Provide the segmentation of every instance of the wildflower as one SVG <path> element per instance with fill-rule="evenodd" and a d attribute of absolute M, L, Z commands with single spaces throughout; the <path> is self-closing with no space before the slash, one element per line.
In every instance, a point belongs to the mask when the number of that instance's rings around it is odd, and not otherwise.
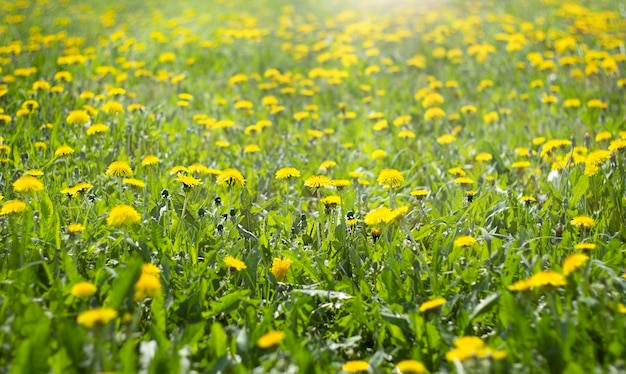
<path fill-rule="evenodd" d="M 287 273 L 292 263 L 292 260 L 284 258 L 283 259 L 279 258 L 274 258 L 272 263 L 271 272 L 275 277 L 278 281 L 282 281 Z"/>
<path fill-rule="evenodd" d="M 421 362 L 414 360 L 404 360 L 397 363 L 395 368 L 402 374 L 423 374 L 427 372 L 426 368 Z"/>
<path fill-rule="evenodd" d="M 25 203 L 23 201 L 17 200 L 9 200 L 4 203 L 0 209 L 0 216 L 15 214 L 17 214 L 21 213 L 25 211 L 27 207 Z"/>
<path fill-rule="evenodd" d="M 224 186 L 231 187 L 243 187 L 245 183 L 245 180 L 242 173 L 235 169 L 229 168 L 223 170 L 219 175 L 217 179 L 217 184 Z"/>
<path fill-rule="evenodd" d="M 393 169 L 383 169 L 379 174 L 377 179 L 378 183 L 386 188 L 396 188 L 400 186 L 404 182 L 404 178 L 399 170 Z"/>
<path fill-rule="evenodd" d="M 595 247 L 597 247 L 595 243 L 589 243 L 584 242 L 580 243 L 576 243 L 578 244 L 574 245 L 574 249 L 581 250 L 592 250 L 597 248 Z"/>
<path fill-rule="evenodd" d="M 378 150 L 373 151 L 370 156 L 370 159 L 375 160 L 377 160 L 385 158 L 387 155 L 387 154 L 384 150 L 380 149 L 376 149 Z"/>
<path fill-rule="evenodd" d="M 90 121 L 90 117 L 88 113 L 84 110 L 74 110 L 69 113 L 69 114 L 66 119 L 66 122 L 71 125 L 83 125 L 89 122 Z"/>
<path fill-rule="evenodd" d="M 74 285 L 71 290 L 71 295 L 75 297 L 80 297 L 85 298 L 93 296 L 96 293 L 97 289 L 95 285 L 89 282 L 79 282 Z"/>
<path fill-rule="evenodd" d="M 71 223 L 73 224 L 69 224 L 67 229 L 70 234 L 72 234 L 83 231 L 85 230 L 85 226 L 79 223 Z"/>
<path fill-rule="evenodd" d="M 625 149 L 626 147 L 626 139 L 618 139 L 611 142 L 608 148 L 609 151 L 613 152 Z"/>
<path fill-rule="evenodd" d="M 145 186 L 145 182 L 139 179 L 131 178 L 124 178 L 122 181 L 122 183 L 130 186 L 140 188 L 144 188 Z"/>
<path fill-rule="evenodd" d="M 103 105 L 102 110 L 108 114 L 112 115 L 113 114 L 119 114 L 124 113 L 124 110 L 123 105 L 116 101 L 109 101 Z"/>
<path fill-rule="evenodd" d="M 585 228 L 590 228 L 594 226 L 595 222 L 592 218 L 585 215 L 579 215 L 571 220 L 570 222 L 573 226 Z"/>
<path fill-rule="evenodd" d="M 456 137 L 454 135 L 450 134 L 445 134 L 437 138 L 437 143 L 441 145 L 451 144 L 452 143 L 456 141 Z"/>
<path fill-rule="evenodd" d="M 19 178 L 13 183 L 13 188 L 15 192 L 27 193 L 40 191 L 44 189 L 44 185 L 40 180 L 33 176 L 26 175 Z"/>
<path fill-rule="evenodd" d="M 322 175 L 315 175 L 308 178 L 304 181 L 304 185 L 307 187 L 311 188 L 313 190 L 317 190 L 317 189 L 326 187 L 331 186 L 332 182 L 331 179 L 326 176 Z"/>
<path fill-rule="evenodd" d="M 493 157 L 490 153 L 482 152 L 483 153 L 479 153 L 475 158 L 476 161 L 483 162 L 487 162 L 492 160 L 493 158 Z"/>
<path fill-rule="evenodd" d="M 455 179 L 455 183 L 456 183 L 463 186 L 469 185 L 474 183 L 474 182 L 471 178 L 465 177 L 459 177 Z"/>
<path fill-rule="evenodd" d="M 161 272 L 161 271 L 157 265 L 150 263 L 143 263 L 141 269 L 141 273 L 144 274 L 150 274 L 156 276 L 158 276 Z"/>
<path fill-rule="evenodd" d="M 455 360 L 464 361 L 470 358 L 475 357 L 479 358 L 486 357 L 490 357 L 495 360 L 503 359 L 507 356 L 505 351 L 494 350 L 486 346 L 480 338 L 475 336 L 464 336 L 456 339 L 454 342 L 454 348 L 446 353 L 446 360 L 450 362 Z"/>
<path fill-rule="evenodd" d="M 428 121 L 436 119 L 445 118 L 446 114 L 441 108 L 436 107 L 432 107 L 432 108 L 427 109 L 425 113 L 424 114 L 424 118 L 427 122 Z"/>
<path fill-rule="evenodd" d="M 443 298 L 434 298 L 436 299 L 432 299 L 425 302 L 419 307 L 419 311 L 422 312 L 422 313 L 439 307 L 446 303 L 446 300 Z"/>
<path fill-rule="evenodd" d="M 134 207 L 127 205 L 118 205 L 111 210 L 107 218 L 107 225 L 117 227 L 128 226 L 137 223 L 141 221 L 141 217 Z"/>
<path fill-rule="evenodd" d="M 186 175 L 182 174 L 178 174 L 176 181 L 179 182 L 188 188 L 192 188 L 194 187 L 202 184 L 202 181 L 199 180 L 191 176 Z"/>
<path fill-rule="evenodd" d="M 74 149 L 66 145 L 64 145 L 59 147 L 58 147 L 55 152 L 55 157 L 60 157 L 68 155 L 74 153 Z"/>
<path fill-rule="evenodd" d="M 233 268 L 238 271 L 242 270 L 247 268 L 246 264 L 243 261 L 239 260 L 234 257 L 230 256 L 226 256 L 223 260 L 226 265 L 231 268 Z"/>
<path fill-rule="evenodd" d="M 334 161 L 330 160 L 325 160 L 327 161 L 323 161 L 319 168 L 319 170 L 327 170 L 337 165 L 338 164 Z"/>
<path fill-rule="evenodd" d="M 421 201 L 424 197 L 428 195 L 428 191 L 423 189 L 419 189 L 421 190 L 415 190 L 410 193 L 413 196 L 419 201 Z"/>
<path fill-rule="evenodd" d="M 364 221 L 368 226 L 372 226 L 382 224 L 388 224 L 401 217 L 408 212 L 408 206 L 403 206 L 392 210 L 392 209 L 382 206 L 371 211 L 366 214 Z"/>
<path fill-rule="evenodd" d="M 457 247 L 469 247 L 476 243 L 476 239 L 470 236 L 461 236 L 454 240 L 454 246 Z"/>
<path fill-rule="evenodd" d="M 563 270 L 563 275 L 566 276 L 583 266 L 590 258 L 585 254 L 573 253 L 564 259 L 562 266 Z"/>
<path fill-rule="evenodd" d="M 259 338 L 257 342 L 257 346 L 262 349 L 270 348 L 278 345 L 283 341 L 285 337 L 285 333 L 281 331 L 270 331 Z"/>
<path fill-rule="evenodd" d="M 511 291 L 524 291 L 536 287 L 555 286 L 553 287 L 565 286 L 567 282 L 565 277 L 561 274 L 551 270 L 547 270 L 535 274 L 529 278 L 521 280 L 507 287 Z"/>
<path fill-rule="evenodd" d="M 79 314 L 77 318 L 77 323 L 84 326 L 88 328 L 94 327 L 96 325 L 105 325 L 118 316 L 118 312 L 114 309 L 105 307 L 90 309 Z"/>
<path fill-rule="evenodd" d="M 157 164 L 160 162 L 159 158 L 153 155 L 147 155 L 142 159 L 141 164 L 143 166 L 149 166 Z"/>
<path fill-rule="evenodd" d="M 256 145 L 252 144 L 244 147 L 243 152 L 245 154 L 255 153 L 260 151 L 260 147 Z"/>
<path fill-rule="evenodd" d="M 529 196 L 523 196 L 519 199 L 523 202 L 527 204 L 527 205 L 537 201 L 535 197 Z"/>
<path fill-rule="evenodd" d="M 97 123 L 99 124 L 94 124 L 89 127 L 86 131 L 87 135 L 93 135 L 95 134 L 108 132 L 109 128 L 109 127 L 101 123 Z"/>
<path fill-rule="evenodd" d="M 125 161 L 113 161 L 108 167 L 105 173 L 107 176 L 111 176 L 130 177 L 134 174 L 129 164 Z"/>
<path fill-rule="evenodd" d="M 356 373 L 369 370 L 370 366 L 369 366 L 368 362 L 360 360 L 351 360 L 353 361 L 348 361 L 342 365 L 342 370 L 346 372 L 352 373 Z"/>
<path fill-rule="evenodd" d="M 145 272 L 142 272 L 134 287 L 134 301 L 140 301 L 151 297 L 155 297 L 159 295 L 161 291 L 161 284 L 158 275 L 153 274 Z"/>
<path fill-rule="evenodd" d="M 340 197 L 335 195 L 330 195 L 332 196 L 325 197 L 320 200 L 320 202 L 326 206 L 328 208 L 333 208 L 340 204 L 341 204 L 341 199 Z"/>

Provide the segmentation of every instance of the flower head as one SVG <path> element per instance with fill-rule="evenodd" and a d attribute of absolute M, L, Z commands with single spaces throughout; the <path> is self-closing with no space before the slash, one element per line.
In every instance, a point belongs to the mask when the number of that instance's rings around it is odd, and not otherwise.
<path fill-rule="evenodd" d="M 455 247 L 469 247 L 476 243 L 476 239 L 470 236 L 462 236 L 455 239 L 454 244 Z"/>
<path fill-rule="evenodd" d="M 386 188 L 396 188 L 400 186 L 404 182 L 404 178 L 399 170 L 393 169 L 384 169 L 379 173 L 378 180 L 377 178 L 378 183 Z"/>
<path fill-rule="evenodd" d="M 182 174 L 178 174 L 176 180 L 188 188 L 192 188 L 202 184 L 202 181 L 199 180 L 191 176 L 186 175 Z"/>
<path fill-rule="evenodd" d="M 87 123 L 90 121 L 90 117 L 86 110 L 74 110 L 69 113 L 69 114 L 66 119 L 66 122 L 71 125 L 82 125 Z"/>
<path fill-rule="evenodd" d="M 161 285 L 160 281 L 159 276 L 149 272 L 142 272 L 134 287 L 134 301 L 140 301 L 151 297 L 155 297 L 159 295 L 161 291 Z"/>
<path fill-rule="evenodd" d="M 147 155 L 142 159 L 141 164 L 143 166 L 149 166 L 153 165 L 158 164 L 160 160 L 159 159 L 157 156 L 151 155 Z"/>
<path fill-rule="evenodd" d="M 14 191 L 19 192 L 25 193 L 36 192 L 43 190 L 44 186 L 42 182 L 38 178 L 31 176 L 27 175 L 19 178 L 13 183 L 13 187 Z"/>
<path fill-rule="evenodd" d="M 130 166 L 127 161 L 113 161 L 108 167 L 105 173 L 108 176 L 112 176 L 110 175 L 121 177 L 131 177 L 133 174 L 132 168 Z"/>
<path fill-rule="evenodd" d="M 122 105 L 118 102 L 116 101 L 109 101 L 103 105 L 102 110 L 108 114 L 117 114 L 124 113 L 124 109 Z"/>
<path fill-rule="evenodd" d="M 134 207 L 127 205 L 118 205 L 111 210 L 107 218 L 107 225 L 117 227 L 128 226 L 137 223 L 141 221 L 141 217 Z"/>
<path fill-rule="evenodd" d="M 581 228 L 590 228 L 594 226 L 595 226 L 595 222 L 591 217 L 584 215 L 580 215 L 578 216 L 573 218 L 570 222 L 572 225 Z"/>
<path fill-rule="evenodd" d="M 330 186 L 332 183 L 331 179 L 326 176 L 322 175 L 315 175 L 308 178 L 304 181 L 304 185 L 309 188 L 313 190 L 317 190 L 317 189 Z"/>
<path fill-rule="evenodd" d="M 223 260 L 224 262 L 228 267 L 233 268 L 238 271 L 242 270 L 247 268 L 246 264 L 242 261 L 232 256 L 226 256 Z"/>
<path fill-rule="evenodd" d="M 588 255 L 577 253 L 571 254 L 563 260 L 562 269 L 563 267 L 563 275 L 567 276 L 571 273 L 575 271 L 585 265 L 589 259 Z"/>
<path fill-rule="evenodd" d="M 217 179 L 217 184 L 224 186 L 231 187 L 243 187 L 245 183 L 245 180 L 242 173 L 235 169 L 230 168 L 222 170 Z"/>
<path fill-rule="evenodd" d="M 396 365 L 396 369 L 402 374 L 422 374 L 427 372 L 426 368 L 421 362 L 414 360 L 402 360 Z"/>
<path fill-rule="evenodd" d="M 79 297 L 84 298 L 93 296 L 96 293 L 97 289 L 96 287 L 93 283 L 89 282 L 79 282 L 74 285 L 71 290 L 71 295 L 75 297 Z"/>
<path fill-rule="evenodd" d="M 445 304 L 446 300 L 445 299 L 440 297 L 441 298 L 437 298 L 429 300 L 425 302 L 419 307 L 419 311 L 421 312 L 425 312 L 439 307 Z"/>
<path fill-rule="evenodd" d="M 257 342 L 257 347 L 264 349 L 270 348 L 280 344 L 285 337 L 285 333 L 281 331 L 270 331 L 259 338 Z"/>
<path fill-rule="evenodd" d="M 292 263 L 292 260 L 284 258 L 274 258 L 272 263 L 271 272 L 275 277 L 278 281 L 282 281 L 287 273 Z"/>
<path fill-rule="evenodd" d="M 352 373 L 356 373 L 369 370 L 370 366 L 369 366 L 368 362 L 361 360 L 351 360 L 353 361 L 348 361 L 342 365 L 342 370 L 346 372 Z"/>
<path fill-rule="evenodd" d="M 25 202 L 18 200 L 7 200 L 3 205 L 1 209 L 0 207 L 0 216 L 16 214 L 21 213 L 25 211 L 27 207 Z"/>
<path fill-rule="evenodd" d="M 58 147 L 55 152 L 55 157 L 60 157 L 68 155 L 74 153 L 74 149 L 73 149 L 67 145 L 63 145 L 63 146 Z"/>
<path fill-rule="evenodd" d="M 301 176 L 300 171 L 292 167 L 285 167 L 287 168 L 282 168 L 277 171 L 275 175 L 276 179 L 285 179 L 298 178 Z"/>
<path fill-rule="evenodd" d="M 90 328 L 96 325 L 105 325 L 118 316 L 118 312 L 111 308 L 102 307 L 88 310 L 80 313 L 77 319 L 77 323 L 86 327 Z"/>
<path fill-rule="evenodd" d="M 322 204 L 323 204 L 327 207 L 329 207 L 331 208 L 336 206 L 340 204 L 341 203 L 341 199 L 340 197 L 335 195 L 330 195 L 332 196 L 325 197 L 320 200 Z"/>

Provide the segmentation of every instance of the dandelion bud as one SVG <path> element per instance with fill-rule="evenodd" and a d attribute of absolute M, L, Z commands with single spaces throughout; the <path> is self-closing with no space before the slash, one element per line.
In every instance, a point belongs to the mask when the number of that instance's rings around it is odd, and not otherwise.
<path fill-rule="evenodd" d="M 570 138 L 571 142 L 571 146 L 572 148 L 576 147 L 576 138 L 574 134 L 572 134 Z"/>
<path fill-rule="evenodd" d="M 374 241 L 375 243 L 380 236 L 381 236 L 382 232 L 380 228 L 372 228 L 371 230 L 371 234 Z"/>
<path fill-rule="evenodd" d="M 199 217 L 203 217 L 207 214 L 207 210 L 204 208 L 200 208 L 197 213 L 197 214 Z"/>
<path fill-rule="evenodd" d="M 169 191 L 167 189 L 164 189 L 161 191 L 161 195 L 162 199 L 168 199 L 170 194 L 169 195 Z"/>
<path fill-rule="evenodd" d="M 584 144 L 586 148 L 590 148 L 591 145 L 591 141 L 589 133 L 585 133 L 584 138 Z"/>
<path fill-rule="evenodd" d="M 560 224 L 557 224 L 556 228 L 555 226 L 555 234 L 557 238 L 561 238 L 562 237 L 562 233 L 563 229 L 561 225 Z"/>
<path fill-rule="evenodd" d="M 28 161 L 29 157 L 28 153 L 25 152 L 20 155 L 22 162 L 22 163 L 26 163 Z"/>
<path fill-rule="evenodd" d="M 218 224 L 216 228 L 218 232 L 222 233 L 221 232 L 223 231 L 224 227 L 222 224 Z"/>
<path fill-rule="evenodd" d="M 236 210 L 233 208 L 231 208 L 229 212 L 229 214 L 231 217 L 235 217 L 236 213 Z"/>
<path fill-rule="evenodd" d="M 219 207 L 220 205 L 221 207 L 222 202 L 221 198 L 219 196 L 215 198 L 214 201 L 215 206 Z"/>

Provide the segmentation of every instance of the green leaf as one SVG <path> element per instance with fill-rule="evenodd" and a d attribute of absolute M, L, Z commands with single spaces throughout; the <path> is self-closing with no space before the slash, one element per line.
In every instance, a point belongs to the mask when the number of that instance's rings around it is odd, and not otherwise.
<path fill-rule="evenodd" d="M 487 311 L 496 303 L 501 293 L 496 292 L 488 296 L 481 301 L 471 312 L 469 317 L 470 321 L 474 320 L 478 316 Z"/>
<path fill-rule="evenodd" d="M 140 274 L 142 262 L 137 260 L 132 260 L 127 263 L 125 268 L 118 268 L 117 276 L 113 282 L 112 287 L 106 300 L 104 304 L 114 309 L 119 309 L 126 299 L 133 299 L 134 285 Z"/>
<path fill-rule="evenodd" d="M 589 187 L 589 177 L 585 175 L 582 175 L 578 180 L 572 191 L 572 195 L 570 200 L 570 204 L 574 205 L 575 204 L 582 198 L 588 189 Z"/>

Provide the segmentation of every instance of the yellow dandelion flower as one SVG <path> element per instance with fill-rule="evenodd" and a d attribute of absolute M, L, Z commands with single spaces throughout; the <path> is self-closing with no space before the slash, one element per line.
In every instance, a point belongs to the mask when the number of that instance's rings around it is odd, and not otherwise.
<path fill-rule="evenodd" d="M 298 178 L 301 176 L 300 171 L 295 168 L 291 167 L 285 167 L 287 168 L 282 168 L 277 171 L 276 170 L 275 177 L 277 179 L 285 179 Z"/>
<path fill-rule="evenodd" d="M 573 253 L 566 257 L 563 261 L 562 267 L 563 269 L 563 275 L 566 276 L 580 268 L 588 262 L 589 258 L 586 254 Z"/>
<path fill-rule="evenodd" d="M 319 201 L 327 207 L 334 207 L 340 204 L 341 204 L 341 199 L 340 197 L 335 195 L 330 195 L 332 196 L 325 197 L 321 199 Z"/>
<path fill-rule="evenodd" d="M 419 307 L 419 311 L 423 313 L 424 312 L 437 308 L 445 304 L 446 300 L 443 298 L 434 298 L 436 299 L 432 299 L 425 302 Z"/>
<path fill-rule="evenodd" d="M 17 214 L 21 213 L 25 211 L 27 207 L 25 202 L 18 200 L 9 200 L 4 203 L 0 209 L 0 216 L 8 215 Z"/>
<path fill-rule="evenodd" d="M 402 374 L 423 374 L 427 372 L 426 368 L 421 362 L 414 360 L 402 360 L 396 365 L 396 369 Z"/>
<path fill-rule="evenodd" d="M 404 181 L 404 177 L 400 171 L 396 169 L 383 169 L 379 174 L 377 180 L 379 184 L 386 188 L 397 188 L 401 186 Z"/>
<path fill-rule="evenodd" d="M 570 222 L 573 226 L 585 228 L 591 228 L 591 227 L 595 226 L 595 222 L 591 217 L 584 215 L 580 215 L 578 216 L 573 218 Z"/>
<path fill-rule="evenodd" d="M 319 168 L 319 170 L 327 170 L 337 165 L 338 164 L 334 161 L 330 160 L 326 160 L 322 162 Z"/>
<path fill-rule="evenodd" d="M 437 143 L 441 145 L 451 144 L 452 143 L 456 141 L 456 137 L 454 135 L 450 134 L 445 134 L 437 138 Z"/>
<path fill-rule="evenodd" d="M 130 177 L 134 174 L 128 162 L 124 161 L 113 161 L 108 167 L 105 173 L 107 176 Z"/>
<path fill-rule="evenodd" d="M 278 281 L 282 281 L 286 275 L 292 263 L 292 260 L 284 258 L 274 258 L 272 263 L 271 272 L 275 277 Z"/>
<path fill-rule="evenodd" d="M 124 178 L 122 181 L 122 183 L 130 186 L 140 188 L 144 188 L 145 186 L 145 182 L 139 179 L 131 178 Z"/>
<path fill-rule="evenodd" d="M 331 179 L 326 176 L 322 175 L 315 175 L 308 178 L 304 181 L 304 185 L 312 190 L 331 186 L 332 182 Z"/>
<path fill-rule="evenodd" d="M 89 122 L 90 121 L 90 117 L 86 110 L 74 110 L 69 113 L 69 114 L 66 119 L 66 122 L 71 125 L 83 125 Z"/>
<path fill-rule="evenodd" d="M 114 319 L 118 316 L 118 312 L 114 309 L 105 307 L 101 307 L 81 312 L 77 318 L 77 323 L 84 326 L 88 328 L 94 327 L 96 325 L 105 325 Z"/>
<path fill-rule="evenodd" d="M 202 181 L 199 180 L 191 176 L 186 175 L 182 174 L 178 174 L 176 181 L 179 182 L 188 188 L 192 188 L 202 184 Z"/>
<path fill-rule="evenodd" d="M 596 249 L 597 245 L 594 243 L 581 242 L 574 245 L 574 249 L 581 250 L 592 250 Z"/>
<path fill-rule="evenodd" d="M 259 338 L 257 342 L 257 346 L 262 349 L 270 348 L 278 345 L 283 341 L 285 337 L 285 333 L 281 331 L 270 331 Z"/>
<path fill-rule="evenodd" d="M 34 176 L 27 175 L 19 178 L 12 184 L 14 192 L 27 193 L 42 191 L 45 188 L 42 182 Z"/>
<path fill-rule="evenodd" d="M 229 168 L 222 171 L 217 178 L 217 184 L 228 187 L 243 187 L 245 183 L 245 180 L 242 173 L 235 169 Z"/>
<path fill-rule="evenodd" d="M 370 367 L 368 363 L 368 362 L 361 360 L 351 360 L 353 361 L 348 361 L 342 365 L 342 370 L 346 372 L 352 373 L 356 373 L 366 371 L 368 371 Z"/>
<path fill-rule="evenodd" d="M 454 246 L 457 247 L 469 247 L 476 243 L 476 239 L 470 236 L 463 236 L 456 238 L 454 241 Z"/>
<path fill-rule="evenodd" d="M 93 296 L 96 293 L 97 289 L 95 285 L 90 282 L 80 282 L 75 284 L 72 288 L 70 292 L 72 296 L 77 297 L 85 298 Z"/>
<path fill-rule="evenodd" d="M 139 301 L 143 300 L 147 298 L 153 298 L 159 295 L 161 291 L 161 284 L 160 280 L 158 276 L 150 273 L 146 273 L 142 272 L 134 287 L 134 300 Z"/>
<path fill-rule="evenodd" d="M 57 148 L 54 153 L 55 157 L 60 157 L 72 154 L 73 152 L 74 154 L 74 149 L 66 145 L 64 145 Z"/>
<path fill-rule="evenodd" d="M 116 101 L 109 101 L 103 105 L 102 110 L 106 113 L 111 115 L 124 113 L 124 109 L 121 103 L 120 103 Z"/>
<path fill-rule="evenodd" d="M 232 256 L 226 256 L 223 260 L 223 261 L 228 267 L 233 268 L 238 271 L 242 270 L 247 268 L 246 264 L 243 261 L 239 260 Z"/>
<path fill-rule="evenodd" d="M 119 205 L 111 209 L 108 215 L 107 220 L 107 225 L 117 227 L 127 226 L 141 222 L 141 217 L 134 207 L 127 205 Z"/>
<path fill-rule="evenodd" d="M 67 228 L 69 233 L 72 234 L 84 231 L 85 230 L 85 226 L 79 223 L 70 223 Z"/>
<path fill-rule="evenodd" d="M 91 135 L 108 132 L 109 128 L 109 127 L 101 123 L 97 123 L 99 124 L 94 124 L 89 127 L 86 131 L 87 135 Z"/>
<path fill-rule="evenodd" d="M 158 164 L 160 161 L 158 157 L 153 155 L 147 155 L 142 159 L 141 164 L 143 166 L 149 166 Z"/>

